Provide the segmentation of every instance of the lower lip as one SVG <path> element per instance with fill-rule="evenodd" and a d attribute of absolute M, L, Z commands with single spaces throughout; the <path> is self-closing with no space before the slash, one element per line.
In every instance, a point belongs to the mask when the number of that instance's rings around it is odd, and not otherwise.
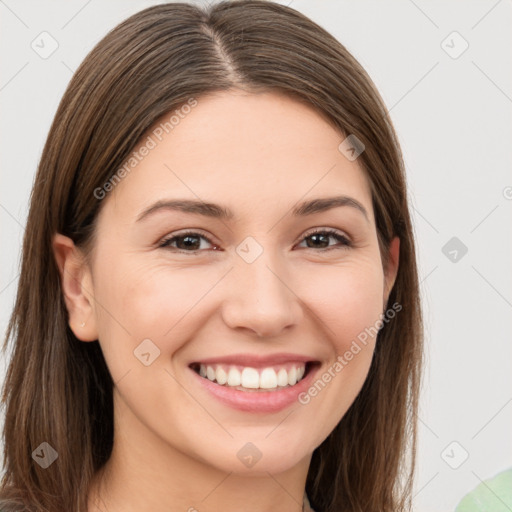
<path fill-rule="evenodd" d="M 202 377 L 193 370 L 189 369 L 199 381 L 204 388 L 221 402 L 235 409 L 246 412 L 263 413 L 269 413 L 281 411 L 294 403 L 298 402 L 298 396 L 309 388 L 314 376 L 317 372 L 320 365 L 315 364 L 304 378 L 295 385 L 280 390 L 270 391 L 242 391 L 224 385 L 220 385 Z"/>

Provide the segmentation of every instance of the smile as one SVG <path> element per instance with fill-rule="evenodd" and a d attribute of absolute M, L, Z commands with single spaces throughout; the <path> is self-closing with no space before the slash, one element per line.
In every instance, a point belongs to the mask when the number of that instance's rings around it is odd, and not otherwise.
<path fill-rule="evenodd" d="M 320 361 L 313 360 L 309 357 L 290 354 L 280 354 L 271 356 L 233 355 L 197 361 L 188 365 L 201 393 L 205 393 L 212 397 L 225 406 L 245 412 L 258 413 L 268 413 L 277 412 L 298 403 L 298 395 L 308 389 L 321 365 Z"/>
<path fill-rule="evenodd" d="M 191 368 L 202 377 L 223 386 L 230 387 L 242 391 L 273 390 L 278 390 L 287 388 L 293 386 L 302 380 L 306 372 L 307 363 L 290 363 L 286 365 L 280 365 L 261 368 L 246 367 L 233 365 L 215 364 L 208 365 L 195 363 Z"/>

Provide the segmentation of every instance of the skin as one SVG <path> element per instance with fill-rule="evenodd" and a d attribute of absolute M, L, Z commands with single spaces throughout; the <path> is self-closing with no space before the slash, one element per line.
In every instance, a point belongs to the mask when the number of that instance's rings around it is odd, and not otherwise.
<path fill-rule="evenodd" d="M 161 511 L 301 511 L 307 473 L 313 450 L 329 435 L 357 396 L 366 378 L 376 341 L 371 337 L 366 345 L 307 406 L 298 403 L 272 414 L 240 412 L 221 403 L 200 386 L 187 364 L 206 358 L 236 353 L 265 354 L 288 352 L 308 355 L 321 362 L 320 377 L 365 329 L 374 325 L 383 311 L 398 269 L 399 239 L 391 243 L 389 268 L 382 269 L 369 184 L 357 160 L 351 162 L 337 149 L 344 137 L 310 107 L 278 93 L 251 94 L 234 90 L 198 98 L 198 105 L 103 199 L 93 254 L 88 262 L 69 238 L 56 233 L 53 244 L 69 315 L 69 324 L 78 339 L 87 342 L 98 339 L 114 382 L 115 439 L 112 457 L 91 485 L 89 511 L 119 512 Z M 157 199 L 199 199 L 228 207 L 236 214 L 235 220 L 222 220 L 163 209 L 137 223 L 137 216 Z M 345 206 L 297 219 L 289 213 L 298 201 L 345 194 L 359 201 L 368 212 L 368 220 L 356 208 Z M 158 248 L 158 241 L 190 229 L 212 240 L 194 239 L 196 254 L 179 241 L 168 248 Z M 149 337 L 161 353 L 148 367 L 134 357 L 134 349 Z M 237 246 L 250 235 L 264 250 L 250 265 L 236 253 Z M 263 457 L 251 468 L 243 466 L 236 453 L 249 441 L 261 451 Z M 349 248 L 331 236 L 316 244 L 308 234 L 315 228 L 333 228 L 353 242 Z"/>

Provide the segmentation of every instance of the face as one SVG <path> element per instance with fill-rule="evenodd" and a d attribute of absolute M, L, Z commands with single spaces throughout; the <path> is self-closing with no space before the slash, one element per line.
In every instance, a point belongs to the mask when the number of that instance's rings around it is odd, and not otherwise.
<path fill-rule="evenodd" d="M 156 145 L 146 139 L 137 149 L 139 155 L 147 153 L 104 198 L 98 221 L 95 248 L 82 281 L 87 298 L 73 305 L 67 298 L 71 326 L 83 341 L 98 339 L 115 384 L 116 427 L 158 446 L 161 453 L 174 452 L 228 472 L 281 472 L 308 458 L 336 426 L 358 394 L 367 375 L 375 346 L 375 329 L 396 274 L 398 240 L 392 244 L 391 268 L 383 272 L 368 181 L 357 160 L 349 161 L 337 148 L 345 138 L 309 107 L 276 93 L 253 94 L 231 91 L 199 98 L 196 106 L 164 137 L 148 132 Z M 302 203 L 337 197 L 344 198 L 329 208 L 315 208 L 319 202 L 301 209 Z M 200 203 L 186 212 L 185 201 Z"/>

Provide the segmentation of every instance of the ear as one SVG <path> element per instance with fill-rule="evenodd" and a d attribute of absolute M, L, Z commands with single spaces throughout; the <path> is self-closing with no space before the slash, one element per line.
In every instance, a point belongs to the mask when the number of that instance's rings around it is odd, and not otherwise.
<path fill-rule="evenodd" d="M 83 341 L 94 341 L 98 339 L 95 317 L 94 299 L 90 269 L 81 252 L 70 238 L 58 233 L 52 238 L 52 245 L 60 276 L 61 286 L 69 316 L 69 326 L 77 338 Z"/>
<path fill-rule="evenodd" d="M 388 299 L 395 282 L 398 270 L 399 262 L 400 240 L 397 236 L 391 240 L 388 255 L 388 264 L 385 270 L 384 281 L 384 288 L 383 305 L 385 310 L 387 303 Z"/>

